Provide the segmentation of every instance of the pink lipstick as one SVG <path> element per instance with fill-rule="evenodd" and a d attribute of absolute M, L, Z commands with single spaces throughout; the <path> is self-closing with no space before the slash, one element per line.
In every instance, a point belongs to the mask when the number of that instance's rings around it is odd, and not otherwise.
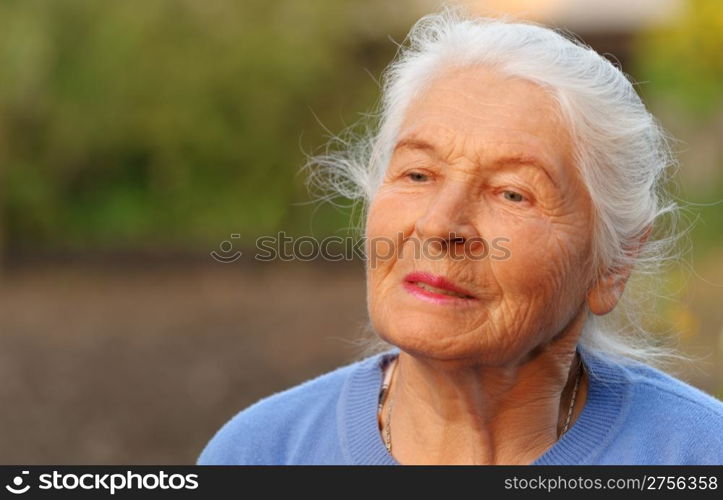
<path fill-rule="evenodd" d="M 411 294 L 423 300 L 439 304 L 463 304 L 478 300 L 470 292 L 456 285 L 442 276 L 435 275 L 426 272 L 416 271 L 405 276 L 403 283 L 404 288 Z"/>

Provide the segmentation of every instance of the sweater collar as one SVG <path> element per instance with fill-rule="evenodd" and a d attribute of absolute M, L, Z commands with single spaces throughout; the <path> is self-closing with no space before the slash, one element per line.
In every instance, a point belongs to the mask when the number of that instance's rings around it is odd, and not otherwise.
<path fill-rule="evenodd" d="M 623 410 L 628 391 L 624 369 L 600 355 L 579 345 L 578 349 L 589 376 L 588 392 L 584 408 L 574 423 L 562 437 L 530 465 L 544 465 L 583 464 L 590 463 L 603 449 L 613 436 L 616 425 L 623 417 Z M 354 465 L 400 465 L 386 450 L 379 431 L 377 418 L 378 398 L 382 382 L 382 365 L 385 359 L 399 354 L 398 347 L 362 360 L 350 376 L 342 393 L 337 411 L 342 450 L 347 460 Z"/>

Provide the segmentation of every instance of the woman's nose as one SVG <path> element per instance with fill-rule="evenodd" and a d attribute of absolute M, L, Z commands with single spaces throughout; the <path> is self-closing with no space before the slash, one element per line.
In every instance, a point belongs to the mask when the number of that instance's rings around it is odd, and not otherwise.
<path fill-rule="evenodd" d="M 437 240 L 444 245 L 462 243 L 471 239 L 479 239 L 480 236 L 474 224 L 473 217 L 474 204 L 470 198 L 467 187 L 462 183 L 450 184 L 442 188 L 430 202 L 424 214 L 416 221 L 415 228 L 420 238 Z"/>

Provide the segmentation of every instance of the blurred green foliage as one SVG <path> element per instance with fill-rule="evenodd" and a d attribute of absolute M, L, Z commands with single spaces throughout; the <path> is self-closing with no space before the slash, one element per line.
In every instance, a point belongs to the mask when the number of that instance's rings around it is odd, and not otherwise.
<path fill-rule="evenodd" d="M 225 239 L 231 231 L 249 238 L 283 228 L 307 230 L 313 207 L 293 205 L 305 199 L 304 179 L 297 174 L 305 152 L 323 143 L 321 122 L 335 132 L 373 101 L 377 83 L 365 71 L 377 72 L 395 47 L 386 40 L 389 53 L 373 49 L 380 59 L 369 58 L 368 40 L 353 31 L 353 3 L 336 0 L 252 0 L 236 1 L 129 0 L 110 2 L 79 0 L 4 0 L 0 5 L 0 160 L 4 168 L 0 202 L 7 245 L 83 248 L 161 246 L 195 247 Z M 324 208 L 315 217 L 315 226 L 327 231 L 346 225 L 347 214 Z"/>
<path fill-rule="evenodd" d="M 682 245 L 682 255 L 675 266 L 665 274 L 663 287 L 656 291 L 656 302 L 649 327 L 651 331 L 676 333 L 679 346 L 702 361 L 698 366 L 705 366 L 715 374 L 714 364 L 723 346 L 723 332 L 721 325 L 720 302 L 723 235 L 723 114 L 723 3 L 719 0 L 689 0 L 681 3 L 683 8 L 670 23 L 643 31 L 635 38 L 633 60 L 634 73 L 641 84 L 637 87 L 653 112 L 674 137 L 671 143 L 680 161 L 676 179 L 677 188 L 673 191 L 683 211 L 681 230 L 690 230 Z M 723 395 L 723 382 L 718 371 L 716 386 L 710 391 L 719 398 Z"/>
<path fill-rule="evenodd" d="M 676 103 L 703 115 L 720 112 L 723 102 L 723 6 L 720 0 L 689 0 L 683 3 L 683 10 L 672 23 L 643 33 L 639 36 L 638 56 L 636 60 L 638 70 L 651 85 L 647 85 L 642 88 L 653 98 L 662 98 Z"/>
<path fill-rule="evenodd" d="M 667 129 L 671 131 L 674 138 L 672 144 L 680 159 L 679 180 L 682 188 L 678 193 L 687 224 L 692 222 L 693 228 L 691 235 L 696 253 L 719 252 L 723 241 L 723 149 L 721 142 L 723 136 L 723 3 L 719 0 L 689 0 L 682 2 L 682 10 L 671 22 L 639 33 L 634 44 L 634 70 L 641 84 L 638 88 Z"/>

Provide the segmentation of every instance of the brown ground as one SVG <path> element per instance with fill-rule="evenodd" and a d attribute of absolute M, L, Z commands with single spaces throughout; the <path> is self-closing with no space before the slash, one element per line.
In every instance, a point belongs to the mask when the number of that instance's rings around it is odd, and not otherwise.
<path fill-rule="evenodd" d="M 348 362 L 362 351 L 349 341 L 361 337 L 365 314 L 363 274 L 360 265 L 267 265 L 255 269 L 214 262 L 182 268 L 78 268 L 72 265 L 6 271 L 0 291 L 0 435 L 0 463 L 47 464 L 192 464 L 208 439 L 234 413 L 261 397 Z"/>
<path fill-rule="evenodd" d="M 265 395 L 286 388 L 359 357 L 363 348 L 353 341 L 364 337 L 365 310 L 364 279 L 361 264 L 288 263 L 259 265 L 221 264 L 208 259 L 204 261 L 134 264 L 27 263 L 8 269 L 0 280 L 0 463 L 48 464 L 192 464 L 211 435 L 236 412 Z M 709 364 L 685 378 L 712 393 L 718 388 L 716 367 Z M 723 312 L 712 302 L 707 326 L 712 332 L 695 352 L 716 351 L 717 330 L 709 325 L 721 325 Z"/>

